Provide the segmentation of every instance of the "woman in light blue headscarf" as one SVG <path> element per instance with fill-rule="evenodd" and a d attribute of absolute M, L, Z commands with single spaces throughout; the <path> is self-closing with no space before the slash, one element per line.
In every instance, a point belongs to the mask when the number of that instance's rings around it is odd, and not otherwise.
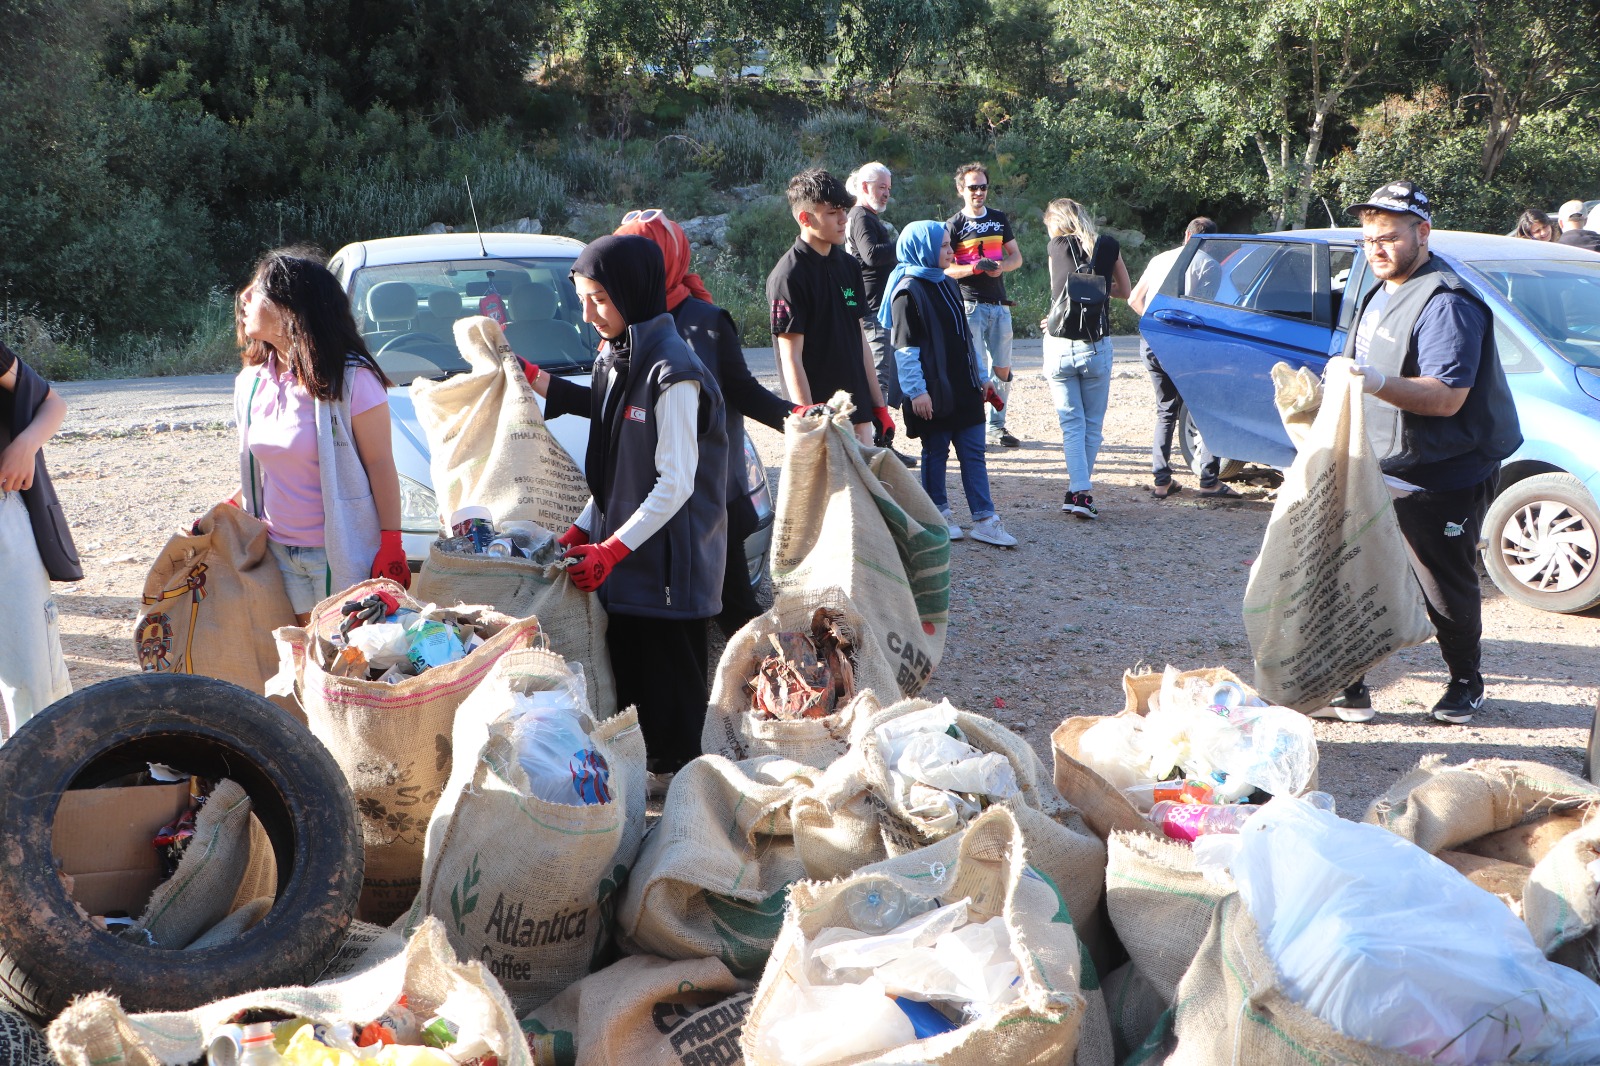
<path fill-rule="evenodd" d="M 993 387 L 983 374 L 974 352 L 957 283 L 947 278 L 943 270 L 954 260 L 949 236 L 942 222 L 920 221 L 906 226 L 897 243 L 899 262 L 888 277 L 878 321 L 889 330 L 905 403 L 903 407 L 907 435 L 922 440 L 922 485 L 944 515 L 952 541 L 966 536 L 949 507 L 945 478 L 948 455 L 953 444 L 973 525 L 971 531 L 974 540 L 1005 547 L 1014 547 L 1018 541 L 1004 529 L 991 500 L 985 453 L 984 400 L 995 400 Z"/>

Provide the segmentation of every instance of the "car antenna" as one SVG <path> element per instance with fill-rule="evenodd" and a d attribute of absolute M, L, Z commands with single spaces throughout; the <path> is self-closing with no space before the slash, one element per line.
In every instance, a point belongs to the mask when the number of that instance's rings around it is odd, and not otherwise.
<path fill-rule="evenodd" d="M 1330 228 L 1339 228 L 1338 224 L 1325 196 L 1319 196 L 1319 199 L 1324 207 L 1325 211 L 1328 215 L 1330 224 Z"/>
<path fill-rule="evenodd" d="M 483 239 L 481 228 L 476 210 L 475 203 L 470 183 L 470 177 L 463 175 L 469 201 L 469 206 L 473 215 L 475 231 L 480 243 L 480 248 L 483 258 L 489 258 Z"/>

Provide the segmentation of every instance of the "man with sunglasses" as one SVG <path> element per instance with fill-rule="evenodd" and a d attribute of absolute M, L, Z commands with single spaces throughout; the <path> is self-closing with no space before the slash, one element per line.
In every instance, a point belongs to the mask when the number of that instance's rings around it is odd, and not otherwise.
<path fill-rule="evenodd" d="M 1364 299 L 1345 349 L 1362 373 L 1368 434 L 1394 498 L 1394 508 L 1448 673 L 1446 690 L 1431 712 L 1436 721 L 1467 724 L 1485 703 L 1481 661 L 1481 600 L 1476 567 L 1480 531 L 1497 486 L 1500 462 L 1522 443 L 1516 410 L 1495 347 L 1491 312 L 1448 267 L 1430 254 L 1431 212 L 1427 195 L 1411 181 L 1394 181 L 1347 211 L 1360 219 L 1367 262 L 1379 282 Z M 1373 717 L 1370 693 L 1363 677 L 1313 716 L 1363 722 Z"/>
<path fill-rule="evenodd" d="M 1011 357 L 1013 334 L 1011 307 L 1001 275 L 1021 267 L 1022 257 L 1006 215 L 988 206 L 989 176 L 983 163 L 963 164 L 955 173 L 956 186 L 964 207 L 945 222 L 956 261 L 944 273 L 960 283 L 969 330 L 1000 402 L 989 412 L 988 444 L 1017 448 L 1021 442 L 1006 429 L 1004 405 L 1012 388 Z"/>

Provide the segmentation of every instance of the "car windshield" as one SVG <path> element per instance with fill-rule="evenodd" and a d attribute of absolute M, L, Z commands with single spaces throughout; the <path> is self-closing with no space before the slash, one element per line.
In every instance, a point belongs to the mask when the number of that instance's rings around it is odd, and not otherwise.
<path fill-rule="evenodd" d="M 1593 262 L 1522 260 L 1495 262 L 1472 262 L 1472 267 L 1483 275 L 1527 320 L 1550 344 L 1555 352 L 1575 366 L 1600 370 L 1600 256 Z"/>
<path fill-rule="evenodd" d="M 575 289 L 569 277 L 571 258 L 527 259 L 477 259 L 365 266 L 354 273 L 350 301 L 362 334 L 382 369 L 399 386 L 419 377 L 439 379 L 469 369 L 454 341 L 453 324 L 460 318 L 482 314 L 504 318 L 506 339 L 517 355 L 552 372 L 590 370 L 600 342 L 597 332 L 583 320 Z"/>

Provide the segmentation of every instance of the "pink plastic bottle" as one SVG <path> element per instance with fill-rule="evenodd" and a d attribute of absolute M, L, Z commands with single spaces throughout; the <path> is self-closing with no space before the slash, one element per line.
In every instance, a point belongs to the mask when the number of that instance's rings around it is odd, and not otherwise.
<path fill-rule="evenodd" d="M 1237 834 L 1245 822 L 1261 808 L 1254 805 L 1217 805 L 1161 801 L 1154 804 L 1148 818 L 1169 839 L 1193 842 L 1198 836 L 1217 833 Z"/>

